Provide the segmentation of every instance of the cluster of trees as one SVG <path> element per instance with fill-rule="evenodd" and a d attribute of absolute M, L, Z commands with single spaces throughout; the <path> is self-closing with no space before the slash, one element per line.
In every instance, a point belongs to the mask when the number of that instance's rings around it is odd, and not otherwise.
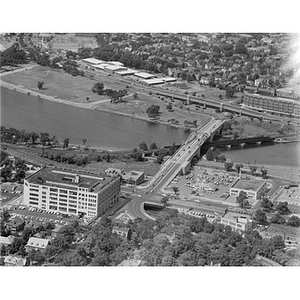
<path fill-rule="evenodd" d="M 118 90 L 106 89 L 104 88 L 104 84 L 101 82 L 96 82 L 92 88 L 92 90 L 93 92 L 98 94 L 99 95 L 106 95 L 111 98 L 112 102 L 114 102 L 122 100 L 123 97 L 127 95 L 127 91 L 126 89 L 122 90 Z"/>
<path fill-rule="evenodd" d="M 5 182 L 10 181 L 22 182 L 26 175 L 26 170 L 27 172 L 28 168 L 24 160 L 17 158 L 13 161 L 9 159 L 8 160 L 8 156 L 5 157 L 1 155 L 1 164 L 0 162 L 1 170 L 1 176 Z M 4 157 L 3 161 L 2 157 Z"/>
<path fill-rule="evenodd" d="M 281 237 L 276 237 L 269 240 L 263 240 L 257 231 L 249 230 L 242 235 L 232 230 L 231 227 L 216 223 L 212 224 L 208 222 L 206 218 L 197 218 L 187 215 L 182 215 L 171 209 L 165 208 L 162 213 L 155 221 L 138 219 L 131 221 L 126 225 L 132 231 L 131 240 L 122 239 L 112 231 L 113 223 L 104 216 L 99 223 L 85 232 L 85 240 L 74 248 L 64 246 L 65 241 L 58 237 L 59 241 L 52 243 L 53 250 L 47 250 L 46 256 L 55 256 L 49 260 L 61 266 L 115 266 L 128 259 L 133 259 L 135 255 L 135 250 L 139 250 L 138 258 L 143 266 L 205 266 L 209 265 L 236 266 L 247 266 L 256 265 L 255 258 L 257 254 L 270 258 L 284 253 L 284 243 Z M 65 239 L 74 240 L 70 229 L 70 234 L 64 235 Z M 163 201 L 167 203 L 167 198 Z"/>
<path fill-rule="evenodd" d="M 18 43 L 14 43 L 11 47 L 1 52 L 0 53 L 0 58 L 1 56 L 0 63 L 0 67 L 5 66 L 17 66 L 15 65 L 26 63 L 27 59 L 26 58 L 26 54 L 24 50 L 22 49 Z"/>
<path fill-rule="evenodd" d="M 1 137 L 1 142 L 4 142 L 12 144 L 26 144 L 26 145 L 30 143 L 33 144 L 37 144 L 38 142 L 45 146 L 50 145 L 54 145 L 58 144 L 58 141 L 54 135 L 51 139 L 49 133 L 45 133 L 45 132 L 39 134 L 35 132 L 27 132 L 24 130 L 20 130 L 13 128 L 7 128 L 3 126 L 1 126 L 1 134 L 0 139 Z"/>
<path fill-rule="evenodd" d="M 197 127 L 197 120 L 191 121 L 185 120 L 184 123 L 185 126 L 190 126 Z"/>
<path fill-rule="evenodd" d="M 236 197 L 236 201 L 242 209 L 243 208 L 249 208 L 250 206 L 249 201 L 246 199 L 248 198 L 246 192 L 242 191 L 240 191 L 238 196 Z"/>
<path fill-rule="evenodd" d="M 206 156 L 207 160 L 210 161 L 215 161 L 226 162 L 226 158 L 224 154 L 222 154 L 221 150 L 218 148 L 213 148 L 215 147 L 211 148 L 207 151 Z"/>
<path fill-rule="evenodd" d="M 83 71 L 78 69 L 78 65 L 76 61 L 67 59 L 69 60 L 66 60 L 63 65 L 63 70 L 67 73 L 73 76 L 79 76 L 77 75 L 84 76 L 84 72 Z"/>
<path fill-rule="evenodd" d="M 157 118 L 159 115 L 160 111 L 160 107 L 157 105 L 151 105 L 151 106 L 147 108 L 146 113 L 148 114 L 149 118 Z"/>

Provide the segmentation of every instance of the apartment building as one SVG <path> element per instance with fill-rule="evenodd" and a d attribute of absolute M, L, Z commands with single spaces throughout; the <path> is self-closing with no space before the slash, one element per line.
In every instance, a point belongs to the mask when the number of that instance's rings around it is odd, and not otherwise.
<path fill-rule="evenodd" d="M 103 176 L 71 170 L 60 169 L 52 167 L 45 167 L 34 174 L 27 177 L 24 181 L 24 204 L 30 206 L 51 211 L 55 211 L 68 214 L 77 215 L 85 215 L 89 217 L 94 217 L 104 213 L 108 208 L 112 206 L 118 201 L 120 189 L 120 178 Z"/>

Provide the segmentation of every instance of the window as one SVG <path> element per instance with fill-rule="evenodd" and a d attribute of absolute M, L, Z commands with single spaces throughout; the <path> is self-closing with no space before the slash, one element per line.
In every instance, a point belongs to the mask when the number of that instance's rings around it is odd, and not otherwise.
<path fill-rule="evenodd" d="M 56 188 L 50 188 L 50 191 L 53 192 L 58 192 L 58 189 Z"/>

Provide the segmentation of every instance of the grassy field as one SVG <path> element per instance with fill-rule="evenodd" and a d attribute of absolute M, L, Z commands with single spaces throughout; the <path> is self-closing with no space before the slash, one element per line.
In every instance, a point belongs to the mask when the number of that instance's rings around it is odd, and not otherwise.
<path fill-rule="evenodd" d="M 92 92 L 92 86 L 98 81 L 85 77 L 77 76 L 73 76 L 64 72 L 65 71 L 52 69 L 48 67 L 37 66 L 30 70 L 26 70 L 22 72 L 14 73 L 5 75 L 2 79 L 3 80 L 10 83 L 23 86 L 29 89 L 46 95 L 53 96 L 69 101 L 85 103 L 86 101 L 86 97 L 89 97 L 89 102 L 105 99 L 108 97 L 98 95 Z M 109 85 L 107 81 L 104 88 L 124 89 L 124 86 Z M 44 81 L 44 90 L 38 90 L 37 85 L 38 81 Z"/>

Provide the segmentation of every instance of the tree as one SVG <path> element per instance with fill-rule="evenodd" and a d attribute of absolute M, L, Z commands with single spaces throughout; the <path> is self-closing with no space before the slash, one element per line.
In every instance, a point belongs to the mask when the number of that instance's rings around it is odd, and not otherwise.
<path fill-rule="evenodd" d="M 154 118 L 158 116 L 159 114 L 160 107 L 157 105 L 150 105 L 152 106 L 148 107 L 146 111 L 148 115 L 151 119 L 152 116 Z"/>
<path fill-rule="evenodd" d="M 63 148 L 68 148 L 69 143 L 70 139 L 69 138 L 65 138 L 63 142 Z"/>
<path fill-rule="evenodd" d="M 40 82 L 39 80 L 37 85 L 39 90 L 43 89 L 44 82 L 42 81 Z"/>
<path fill-rule="evenodd" d="M 1 177 L 3 177 L 5 181 L 9 181 L 11 179 L 12 171 L 12 167 L 10 166 L 8 166 L 1 169 Z"/>
<path fill-rule="evenodd" d="M 88 139 L 84 138 L 82 140 L 84 147 L 86 143 L 88 141 L 86 140 Z"/>
<path fill-rule="evenodd" d="M 172 111 L 172 105 L 173 104 L 169 103 L 168 104 L 166 107 L 167 110 Z"/>
<path fill-rule="evenodd" d="M 289 214 L 290 212 L 290 211 L 288 207 L 288 202 L 286 201 L 284 202 L 279 202 L 276 207 L 276 209 L 278 212 L 279 213 L 285 215 L 285 214 Z"/>
<path fill-rule="evenodd" d="M 209 161 L 213 161 L 214 159 L 214 152 L 212 148 L 211 148 L 207 151 L 206 155 L 206 159 Z"/>
<path fill-rule="evenodd" d="M 276 224 L 285 224 L 286 222 L 286 220 L 278 213 L 275 214 L 275 215 L 271 217 L 270 222 Z"/>
<path fill-rule="evenodd" d="M 287 223 L 287 225 L 295 227 L 299 227 L 300 225 L 300 218 L 294 215 L 290 217 Z"/>
<path fill-rule="evenodd" d="M 146 143 L 145 142 L 144 140 L 143 142 L 139 144 L 139 148 L 142 150 L 147 151 L 148 149 L 148 147 Z"/>
<path fill-rule="evenodd" d="M 97 84 L 96 82 L 92 88 L 92 92 L 97 93 L 100 95 L 103 95 L 104 93 L 104 84 L 101 82 L 97 82 Z"/>
<path fill-rule="evenodd" d="M 256 211 L 255 214 L 254 219 L 260 224 L 266 224 L 267 220 L 266 214 L 261 210 L 260 209 Z"/>
<path fill-rule="evenodd" d="M 230 171 L 232 168 L 234 164 L 232 161 L 226 161 L 224 164 L 225 169 L 226 171 Z"/>
<path fill-rule="evenodd" d="M 175 194 L 177 194 L 179 192 L 179 188 L 176 186 L 172 187 L 172 188 Z"/>
<path fill-rule="evenodd" d="M 35 144 L 36 140 L 39 138 L 39 134 L 35 133 L 36 132 L 31 132 L 30 134 L 30 138 L 33 144 Z"/>
<path fill-rule="evenodd" d="M 243 168 L 243 164 L 236 164 L 235 167 L 237 171 L 237 173 L 240 173 L 241 168 Z"/>
<path fill-rule="evenodd" d="M 149 147 L 152 151 L 153 150 L 158 149 L 157 144 L 155 143 L 151 143 Z"/>
<path fill-rule="evenodd" d="M 133 96 L 133 97 L 135 100 L 138 99 L 138 93 L 134 93 Z"/>
<path fill-rule="evenodd" d="M 274 205 L 273 204 L 268 198 L 264 197 L 262 200 L 262 201 L 261 205 L 264 210 L 268 212 L 269 212 L 273 209 Z"/>
<path fill-rule="evenodd" d="M 267 178 L 267 176 L 268 170 L 263 167 L 261 169 L 262 178 L 265 178 L 263 179 Z"/>
<path fill-rule="evenodd" d="M 236 201 L 239 205 L 241 208 L 246 208 L 250 206 L 250 205 L 247 199 L 247 195 L 246 192 L 242 191 L 241 190 L 239 194 L 236 198 Z"/>
<path fill-rule="evenodd" d="M 251 174 L 254 176 L 256 174 L 257 168 L 258 167 L 251 165 L 253 166 L 249 166 Z"/>
<path fill-rule="evenodd" d="M 166 196 L 164 196 L 161 200 L 161 202 L 165 207 L 166 205 L 169 200 L 170 199 Z"/>

